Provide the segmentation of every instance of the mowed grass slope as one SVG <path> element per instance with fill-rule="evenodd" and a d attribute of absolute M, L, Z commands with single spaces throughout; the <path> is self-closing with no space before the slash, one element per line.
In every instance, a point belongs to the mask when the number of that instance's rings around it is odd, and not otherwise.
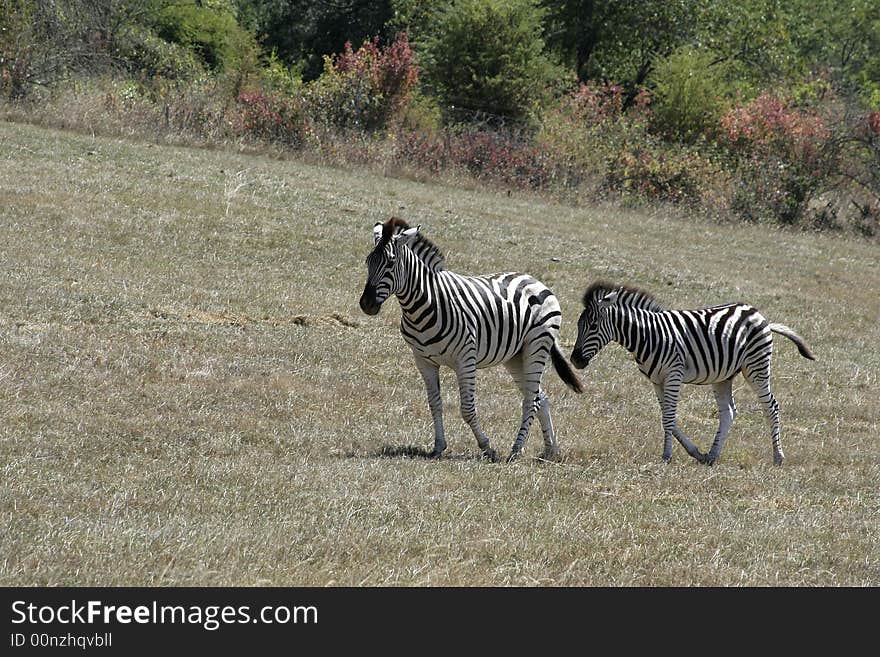
<path fill-rule="evenodd" d="M 429 184 L 230 153 L 136 144 L 0 123 L 0 525 L 0 585 L 880 585 L 880 384 L 880 274 L 877 245 L 847 237 L 793 233 L 756 225 L 727 225 L 610 208 L 574 208 L 531 197 Z M 393 213 L 416 223 L 445 250 L 449 268 L 466 273 L 526 270 L 551 285 L 564 307 L 562 346 L 570 353 L 584 287 L 598 277 L 640 285 L 674 308 L 744 299 L 802 334 L 819 358 L 808 362 L 780 335 L 775 339 L 774 388 L 782 410 L 785 467 L 773 468 L 769 432 L 754 395 L 740 377 L 734 387 L 740 411 L 718 466 L 699 466 L 676 445 L 672 464 L 661 465 L 660 415 L 652 389 L 620 347 L 608 347 L 583 374 L 587 393 L 575 396 L 550 369 L 545 379 L 565 460 L 557 465 L 537 461 L 541 433 L 534 428 L 523 459 L 514 465 L 484 463 L 458 412 L 455 379 L 443 372 L 449 456 L 437 462 L 410 456 L 433 440 L 421 378 L 398 331 L 399 309 L 392 299 L 375 318 L 358 311 L 373 223 Z M 519 423 L 519 398 L 504 369 L 480 371 L 477 409 L 494 446 L 506 455 Z M 685 387 L 679 423 L 704 450 L 712 442 L 717 420 L 710 388 Z"/>

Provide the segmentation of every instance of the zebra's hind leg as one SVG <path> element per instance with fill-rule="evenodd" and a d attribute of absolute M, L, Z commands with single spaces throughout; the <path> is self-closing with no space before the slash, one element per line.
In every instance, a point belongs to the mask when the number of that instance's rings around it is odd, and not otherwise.
<path fill-rule="evenodd" d="M 456 374 L 459 386 L 461 415 L 463 419 L 470 427 L 484 456 L 495 463 L 498 459 L 497 454 L 490 444 L 489 440 L 482 430 L 477 416 L 475 400 L 476 367 L 474 359 L 472 358 L 460 364 L 456 369 Z"/>
<path fill-rule="evenodd" d="M 719 427 L 712 445 L 706 457 L 706 464 L 713 465 L 717 460 L 720 455 L 729 432 L 730 427 L 736 415 L 736 408 L 732 393 L 732 380 L 729 380 L 713 384 L 713 390 L 718 407 L 719 415 Z"/>
<path fill-rule="evenodd" d="M 668 377 L 662 385 L 655 385 L 655 392 L 661 405 L 662 421 L 664 432 L 664 443 L 663 460 L 668 463 L 671 458 L 672 447 L 671 436 L 675 437 L 688 453 L 692 457 L 701 463 L 705 463 L 707 458 L 681 430 L 678 426 L 676 420 L 677 405 L 680 392 L 681 381 L 679 377 Z"/>
<path fill-rule="evenodd" d="M 540 388 L 536 401 L 537 411 L 537 415 L 542 428 L 544 443 L 544 450 L 541 458 L 548 460 L 557 460 L 559 457 L 559 448 L 555 437 L 555 433 L 550 412 L 550 399 L 546 392 Z"/>
<path fill-rule="evenodd" d="M 770 375 L 770 363 L 768 358 L 757 368 L 742 369 L 744 376 L 757 395 L 765 415 L 771 426 L 771 439 L 773 451 L 773 462 L 775 466 L 782 466 L 785 459 L 781 444 L 779 410 L 778 404 L 770 389 L 769 379 Z"/>
<path fill-rule="evenodd" d="M 538 395 L 530 396 L 526 392 L 522 405 L 522 420 L 520 429 L 514 442 L 507 460 L 510 463 L 518 459 L 521 454 L 532 423 L 536 414 L 539 404 Z"/>
<path fill-rule="evenodd" d="M 537 340 L 527 344 L 519 356 L 505 364 L 517 382 L 523 395 L 521 426 L 510 452 L 508 462 L 515 461 L 521 454 L 532 423 L 536 414 L 539 416 L 545 440 L 545 456 L 549 450 L 554 457 L 557 450 L 549 413 L 549 399 L 540 388 L 540 383 L 549 354 L 549 348 L 546 340 Z M 527 354 L 526 349 L 530 350 Z"/>

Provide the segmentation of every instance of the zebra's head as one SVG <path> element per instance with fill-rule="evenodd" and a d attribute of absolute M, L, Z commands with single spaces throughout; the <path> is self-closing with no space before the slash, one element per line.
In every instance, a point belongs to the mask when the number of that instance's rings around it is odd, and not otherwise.
<path fill-rule="evenodd" d="M 366 283 L 359 303 L 363 312 L 369 315 L 376 315 L 380 311 L 382 303 L 392 294 L 398 292 L 403 276 L 400 254 L 400 248 L 414 238 L 419 230 L 418 226 L 410 228 L 406 222 L 396 217 L 384 223 L 378 221 L 373 227 L 374 247 L 366 259 L 368 273 Z"/>
<path fill-rule="evenodd" d="M 611 289 L 600 284 L 591 286 L 584 296 L 584 309 L 579 318 L 577 339 L 571 355 L 571 362 L 576 368 L 581 369 L 585 368 L 593 357 L 606 345 L 613 339 L 613 329 L 610 308 L 616 304 L 620 292 L 616 289 Z"/>

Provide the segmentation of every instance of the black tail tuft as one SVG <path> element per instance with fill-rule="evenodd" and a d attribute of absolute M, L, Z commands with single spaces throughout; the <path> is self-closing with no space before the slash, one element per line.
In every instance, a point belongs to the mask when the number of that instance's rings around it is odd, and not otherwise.
<path fill-rule="evenodd" d="M 579 394 L 584 393 L 584 388 L 582 383 L 569 363 L 566 359 L 556 343 L 554 342 L 551 351 L 551 358 L 556 371 L 564 383 L 575 392 Z"/>

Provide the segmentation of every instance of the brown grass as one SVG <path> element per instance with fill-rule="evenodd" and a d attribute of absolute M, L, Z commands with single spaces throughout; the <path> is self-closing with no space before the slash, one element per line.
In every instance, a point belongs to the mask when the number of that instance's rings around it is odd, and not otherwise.
<path fill-rule="evenodd" d="M 530 197 L 396 180 L 371 174 L 220 152 L 145 145 L 0 123 L 0 251 L 5 273 L 0 292 L 0 466 L 0 585 L 880 585 L 878 400 L 880 285 L 876 245 L 856 239 L 605 208 L 573 208 Z M 659 412 L 651 389 L 622 349 L 609 347 L 586 371 L 587 393 L 573 396 L 552 372 L 546 381 L 565 459 L 558 465 L 527 458 L 513 466 L 485 464 L 458 413 L 453 377 L 443 374 L 449 456 L 437 463 L 418 457 L 433 437 L 422 384 L 396 326 L 400 312 L 392 300 L 375 319 L 357 310 L 373 222 L 395 213 L 417 224 L 446 251 L 449 268 L 471 274 L 521 268 L 548 282 L 564 305 L 563 345 L 571 349 L 580 293 L 597 277 L 639 284 L 673 308 L 742 299 L 801 333 L 819 357 L 813 364 L 780 338 L 774 359 L 774 382 L 782 413 L 786 466 L 773 468 L 768 432 L 754 396 L 741 381 L 734 385 L 740 411 L 719 465 L 700 467 L 676 447 L 672 465 L 660 464 Z M 477 408 L 496 449 L 508 451 L 518 424 L 519 400 L 503 369 L 480 372 Z M 680 408 L 679 421 L 703 449 L 712 441 L 716 419 L 710 391 L 689 386 Z M 534 431 L 525 451 L 536 455 L 542 443 Z"/>

